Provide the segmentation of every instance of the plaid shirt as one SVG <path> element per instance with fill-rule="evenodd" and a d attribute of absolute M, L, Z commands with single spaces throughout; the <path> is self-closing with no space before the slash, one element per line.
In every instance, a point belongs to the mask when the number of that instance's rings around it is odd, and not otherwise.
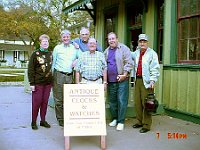
<path fill-rule="evenodd" d="M 82 54 L 79 58 L 77 64 L 75 68 L 75 70 L 80 72 L 81 76 L 89 80 L 94 80 L 98 78 L 103 76 L 103 70 L 107 68 L 107 65 L 105 59 L 104 54 L 98 51 L 95 51 L 95 53 L 90 53 L 90 51 L 85 51 L 87 52 L 83 52 Z"/>

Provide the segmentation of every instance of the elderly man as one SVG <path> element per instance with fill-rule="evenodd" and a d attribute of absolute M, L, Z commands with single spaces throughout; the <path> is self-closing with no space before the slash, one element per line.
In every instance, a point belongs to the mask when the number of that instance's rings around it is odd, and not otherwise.
<path fill-rule="evenodd" d="M 138 42 L 138 46 L 136 50 L 133 54 L 132 57 L 134 61 L 133 78 L 134 76 L 135 82 L 135 101 L 136 115 L 137 123 L 133 125 L 133 128 L 138 128 L 142 127 L 142 129 L 140 129 L 140 133 L 145 133 L 149 131 L 152 123 L 152 118 L 151 114 L 146 111 L 148 110 L 145 110 L 145 99 L 149 93 L 154 93 L 154 90 L 153 92 L 155 82 L 158 80 L 159 75 L 159 71 L 160 65 L 159 67 L 158 57 L 155 51 L 152 49 L 148 47 L 148 38 L 146 34 L 140 34 L 139 37 Z"/>
<path fill-rule="evenodd" d="M 80 48 L 82 52 L 88 51 L 88 40 L 90 36 L 90 32 L 88 28 L 82 27 L 80 31 L 80 38 L 75 38 L 77 39 L 71 40 L 73 41 L 71 42 L 75 44 L 77 48 Z M 102 48 L 100 47 L 98 43 L 97 42 L 97 46 L 96 50 L 102 52 Z M 77 43 L 78 45 L 78 46 L 76 45 Z"/>
<path fill-rule="evenodd" d="M 54 80 L 53 85 L 53 93 L 55 104 L 55 109 L 56 117 L 58 121 L 60 126 L 63 126 L 64 124 L 63 113 L 63 84 L 70 84 L 73 82 L 73 78 L 72 75 L 73 75 L 72 71 L 74 64 L 77 60 L 81 52 L 80 50 L 75 48 L 74 45 L 70 44 L 70 35 L 71 35 L 70 31 L 66 30 L 65 30 L 61 32 L 61 38 L 62 42 L 61 44 L 56 46 L 53 51 L 53 62 L 52 67 Z"/>
<path fill-rule="evenodd" d="M 118 38 L 116 34 L 112 32 L 108 34 L 108 40 L 109 46 L 104 52 L 106 59 L 108 67 L 107 75 L 108 77 L 108 94 L 110 109 L 113 121 L 108 125 L 113 127 L 117 125 L 116 130 L 120 131 L 124 129 L 124 125 L 126 112 L 127 108 L 129 92 L 129 75 L 133 67 L 133 63 L 131 58 L 131 54 L 130 50 L 127 46 L 123 44 L 118 42 Z"/>
<path fill-rule="evenodd" d="M 104 83 L 106 87 L 107 83 L 107 65 L 103 53 L 96 51 L 97 45 L 96 39 L 92 38 L 89 38 L 88 43 L 88 47 L 89 51 L 83 52 L 81 56 L 79 58 L 77 64 L 75 68 L 76 72 L 76 83 L 83 83 L 87 84 L 92 83 L 96 83 L 100 84 Z M 81 79 L 79 78 L 82 77 Z"/>

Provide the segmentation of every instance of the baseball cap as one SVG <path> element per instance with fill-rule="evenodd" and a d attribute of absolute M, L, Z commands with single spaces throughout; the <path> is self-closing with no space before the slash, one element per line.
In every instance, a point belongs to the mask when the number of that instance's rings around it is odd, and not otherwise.
<path fill-rule="evenodd" d="M 148 41 L 148 36 L 145 34 L 140 34 L 139 37 L 139 41 L 142 40 Z"/>

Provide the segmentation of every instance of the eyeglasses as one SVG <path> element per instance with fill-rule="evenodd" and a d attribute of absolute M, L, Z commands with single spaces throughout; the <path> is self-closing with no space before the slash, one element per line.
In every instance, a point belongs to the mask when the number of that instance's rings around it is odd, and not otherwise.
<path fill-rule="evenodd" d="M 80 34 L 84 36 L 85 35 L 90 35 L 88 34 Z"/>

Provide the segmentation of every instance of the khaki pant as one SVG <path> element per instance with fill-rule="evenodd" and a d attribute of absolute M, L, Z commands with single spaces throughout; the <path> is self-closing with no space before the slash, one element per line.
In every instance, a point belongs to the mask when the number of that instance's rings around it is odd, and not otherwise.
<path fill-rule="evenodd" d="M 144 126 L 142 127 L 145 128 L 146 128 L 150 130 L 152 122 L 152 115 L 147 112 L 144 108 L 144 105 L 145 99 L 149 93 L 153 93 L 153 90 L 147 89 L 145 87 L 143 83 L 143 79 L 141 78 L 137 78 L 135 85 L 135 103 L 136 115 L 137 123 Z"/>

